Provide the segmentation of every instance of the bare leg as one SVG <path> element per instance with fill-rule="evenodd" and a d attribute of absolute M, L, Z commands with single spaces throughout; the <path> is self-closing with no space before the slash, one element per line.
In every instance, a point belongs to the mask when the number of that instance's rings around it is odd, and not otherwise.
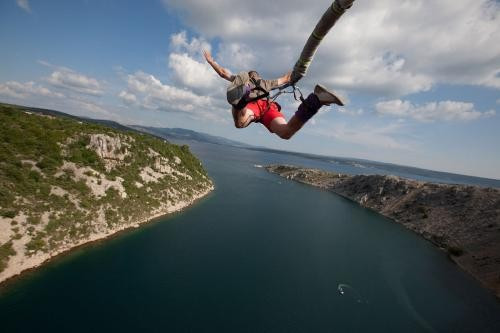
<path fill-rule="evenodd" d="M 294 115 L 288 122 L 283 118 L 279 117 L 274 119 L 273 120 L 270 125 L 270 130 L 281 138 L 287 140 L 289 140 L 295 133 L 301 129 L 304 124 L 299 118 Z"/>
<path fill-rule="evenodd" d="M 314 116 L 322 105 L 322 103 L 317 95 L 312 93 L 300 104 L 298 109 L 294 116 L 290 119 L 288 124 L 284 118 L 280 117 L 273 119 L 270 125 L 270 130 L 281 138 L 287 140 L 291 138 L 296 132 L 300 130 L 305 123 L 313 116 Z"/>
<path fill-rule="evenodd" d="M 232 113 L 234 121 L 235 127 L 240 128 L 244 128 L 248 126 L 255 118 L 254 114 L 251 110 L 247 109 L 238 110 L 233 107 L 232 109 Z"/>

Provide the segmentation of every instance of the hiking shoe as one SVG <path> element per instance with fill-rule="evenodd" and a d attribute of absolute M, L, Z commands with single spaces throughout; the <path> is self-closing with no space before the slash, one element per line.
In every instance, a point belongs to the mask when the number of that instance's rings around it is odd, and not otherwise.
<path fill-rule="evenodd" d="M 315 86 L 314 93 L 318 98 L 322 106 L 323 105 L 329 105 L 333 103 L 344 107 L 344 103 L 333 93 L 329 91 L 324 87 L 323 86 L 319 84 Z"/>

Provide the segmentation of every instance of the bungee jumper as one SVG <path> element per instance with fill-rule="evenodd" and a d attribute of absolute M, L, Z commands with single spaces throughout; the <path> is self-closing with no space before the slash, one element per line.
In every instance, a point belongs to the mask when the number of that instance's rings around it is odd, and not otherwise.
<path fill-rule="evenodd" d="M 218 64 L 207 50 L 203 51 L 205 59 L 217 73 L 221 77 L 231 82 L 227 89 L 227 100 L 231 105 L 235 127 L 244 128 L 253 122 L 260 122 L 272 133 L 276 134 L 283 139 L 290 139 L 296 132 L 300 130 L 307 121 L 313 117 L 322 106 L 331 104 L 344 105 L 342 101 L 332 92 L 321 85 L 316 85 L 313 92 L 304 99 L 301 92 L 295 85 L 305 74 L 321 41 L 324 37 L 346 10 L 350 8 L 355 0 L 335 0 L 325 12 L 308 39 L 292 71 L 274 80 L 265 80 L 254 70 L 233 75 L 230 71 Z M 281 107 L 275 100 L 280 94 L 284 93 L 286 88 L 291 86 L 296 100 L 298 92 L 301 103 L 292 118 L 287 122 L 281 111 Z M 270 92 L 276 89 L 280 90 L 271 97 Z"/>

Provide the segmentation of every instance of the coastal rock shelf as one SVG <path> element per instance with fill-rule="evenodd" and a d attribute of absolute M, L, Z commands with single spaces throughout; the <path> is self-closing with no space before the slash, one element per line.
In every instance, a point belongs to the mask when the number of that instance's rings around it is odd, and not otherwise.
<path fill-rule="evenodd" d="M 335 193 L 358 203 L 402 224 L 448 252 L 452 260 L 500 297 L 500 189 L 471 186 L 430 183 L 406 179 L 394 176 L 370 175 L 349 175 L 282 165 L 272 165 L 265 168 L 270 172 L 277 174 L 288 179 L 318 187 Z"/>
<path fill-rule="evenodd" d="M 30 111 L 24 108 L 0 104 L 0 282 L 31 268 L 36 267 L 51 258 L 82 244 L 109 236 L 124 229 L 137 227 L 153 218 L 183 209 L 213 190 L 213 184 L 199 160 L 190 153 L 188 146 L 178 146 L 152 136 L 134 131 L 119 130 L 71 118 Z"/>

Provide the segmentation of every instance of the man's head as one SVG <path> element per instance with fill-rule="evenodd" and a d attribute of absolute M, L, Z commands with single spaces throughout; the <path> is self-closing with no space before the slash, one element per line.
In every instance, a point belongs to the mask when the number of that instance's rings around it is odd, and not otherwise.
<path fill-rule="evenodd" d="M 227 89 L 227 101 L 234 107 L 240 109 L 244 107 L 245 102 L 245 98 L 250 92 L 250 88 L 249 84 L 250 78 L 248 72 L 240 72 L 239 74 L 235 75 L 234 79 L 229 85 Z"/>

